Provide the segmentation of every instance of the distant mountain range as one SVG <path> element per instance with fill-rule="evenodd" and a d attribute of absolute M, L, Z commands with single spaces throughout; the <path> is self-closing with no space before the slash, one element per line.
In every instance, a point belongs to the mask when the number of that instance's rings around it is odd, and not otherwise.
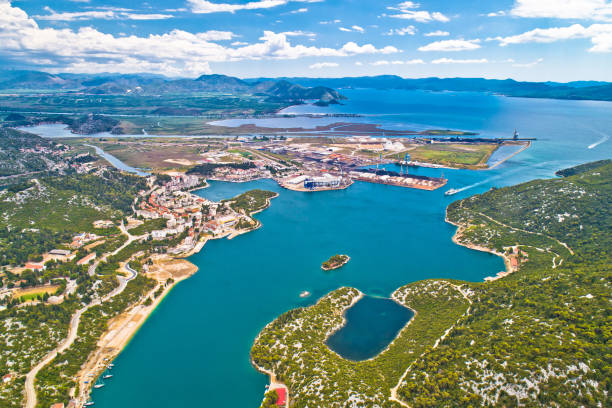
<path fill-rule="evenodd" d="M 359 88 L 390 89 L 425 90 L 434 91 L 458 91 L 489 92 L 517 97 L 563 99 L 612 101 L 612 83 L 597 81 L 578 81 L 565 83 L 549 82 L 521 82 L 510 79 L 501 80 L 478 78 L 441 78 L 433 77 L 429 78 L 409 79 L 393 75 L 381 75 L 383 76 L 361 77 L 326 78 L 293 77 L 287 78 L 276 78 L 276 80 L 284 80 L 304 86 L 311 86 L 315 83 L 319 86 L 329 87 L 334 89 Z M 255 82 L 266 81 L 266 77 L 246 80 Z"/>
<path fill-rule="evenodd" d="M 391 75 L 360 77 L 326 78 L 291 77 L 242 79 L 224 75 L 203 75 L 195 79 L 170 79 L 160 75 L 146 74 L 53 74 L 37 71 L 7 71 L 0 72 L 0 90 L 79 92 L 88 94 L 113 95 L 137 95 L 186 94 L 202 92 L 261 95 L 275 101 L 291 101 L 318 100 L 320 104 L 334 103 L 346 98 L 335 89 L 360 88 L 423 90 L 436 91 L 460 91 L 489 92 L 518 97 L 612 101 L 612 83 L 597 81 L 577 81 L 565 83 L 551 82 L 522 82 L 509 79 L 501 80 L 478 78 L 426 78 L 412 79 Z"/>
<path fill-rule="evenodd" d="M 19 90 L 71 92 L 79 92 L 89 94 L 112 95 L 137 95 L 184 94 L 203 92 L 212 92 L 238 94 L 248 94 L 265 96 L 273 100 L 286 101 L 318 100 L 324 103 L 329 103 L 346 98 L 333 89 L 317 85 L 306 87 L 281 80 L 244 81 L 238 78 L 222 75 L 203 75 L 195 79 L 169 79 L 162 76 L 139 74 L 120 75 L 116 74 L 99 75 L 77 74 L 53 74 L 36 71 L 1 71 L 0 90 Z"/>

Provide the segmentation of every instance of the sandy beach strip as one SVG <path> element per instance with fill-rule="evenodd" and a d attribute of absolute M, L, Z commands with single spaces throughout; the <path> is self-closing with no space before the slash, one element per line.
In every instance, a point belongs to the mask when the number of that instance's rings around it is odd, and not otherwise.
<path fill-rule="evenodd" d="M 99 340 L 96 350 L 92 353 L 77 375 L 80 393 L 77 397 L 76 407 L 82 407 L 88 398 L 95 379 L 104 372 L 112 361 L 124 348 L 130 341 L 142 325 L 171 290 L 175 287 L 177 283 L 192 276 L 198 269 L 195 265 L 185 260 L 160 256 L 156 260 L 152 269 L 157 265 L 157 269 L 146 275 L 157 280 L 158 284 L 139 302 L 111 320 L 106 331 Z M 174 282 L 165 286 L 163 291 L 158 297 L 152 296 L 161 286 L 165 284 L 168 278 L 172 278 Z M 150 298 L 154 300 L 148 307 L 143 303 Z"/>

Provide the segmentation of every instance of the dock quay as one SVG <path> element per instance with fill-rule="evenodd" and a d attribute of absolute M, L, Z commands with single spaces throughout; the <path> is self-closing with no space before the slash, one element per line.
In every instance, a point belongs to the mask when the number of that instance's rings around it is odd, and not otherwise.
<path fill-rule="evenodd" d="M 444 186 L 448 180 L 441 177 L 431 177 L 427 176 L 403 174 L 391 171 L 371 169 L 373 170 L 367 170 L 353 171 L 349 172 L 349 177 L 355 180 L 373 183 L 384 184 L 396 186 L 426 190 L 432 191 Z"/>

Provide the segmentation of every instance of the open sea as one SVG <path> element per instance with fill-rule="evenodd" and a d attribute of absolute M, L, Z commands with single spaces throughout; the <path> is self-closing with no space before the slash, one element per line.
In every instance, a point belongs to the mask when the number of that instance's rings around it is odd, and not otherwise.
<path fill-rule="evenodd" d="M 198 273 L 175 287 L 115 361 L 114 376 L 104 388 L 92 391 L 95 406 L 107 408 L 226 407 L 259 407 L 268 378 L 251 368 L 248 353 L 255 337 L 268 322 L 289 309 L 310 304 L 333 289 L 346 285 L 355 287 L 370 296 L 386 297 L 395 289 L 409 282 L 431 278 L 450 278 L 479 281 L 504 269 L 502 258 L 454 245 L 451 240 L 455 228 L 444 222 L 445 207 L 452 201 L 496 187 L 512 185 L 537 178 L 553 177 L 556 170 L 592 160 L 612 158 L 612 103 L 604 102 L 511 98 L 481 93 L 469 93 L 352 89 L 340 91 L 350 100 L 325 108 L 308 105 L 290 107 L 283 113 L 352 113 L 364 115 L 359 118 L 336 118 L 332 121 L 359 121 L 380 124 L 389 129 L 454 129 L 478 132 L 483 137 L 511 137 L 515 128 L 525 137 L 538 138 L 531 147 L 489 171 L 444 170 L 448 185 L 433 192 L 358 182 L 345 190 L 314 193 L 302 193 L 285 190 L 269 179 L 240 184 L 217 182 L 196 194 L 215 200 L 231 197 L 254 188 L 263 188 L 281 193 L 268 209 L 256 215 L 263 225 L 260 229 L 234 239 L 208 242 L 202 251 L 189 259 L 199 267 Z M 321 263 L 335 253 L 347 254 L 352 258 L 347 265 L 328 274 L 320 270 Z M 412 170 L 419 174 L 440 176 L 441 169 L 422 169 Z M 443 192 L 450 188 L 461 189 L 461 193 L 448 197 Z M 313 294 L 303 300 L 298 296 L 305 289 Z M 292 119 L 278 119 L 280 127 Z M 258 123 L 251 119 L 235 123 Z M 299 118 L 301 126 L 309 118 Z M 502 159 L 496 155 L 491 162 Z"/>

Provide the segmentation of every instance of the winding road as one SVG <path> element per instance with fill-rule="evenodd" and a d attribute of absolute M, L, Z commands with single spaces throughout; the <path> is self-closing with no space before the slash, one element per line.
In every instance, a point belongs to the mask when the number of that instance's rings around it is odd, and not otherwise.
<path fill-rule="evenodd" d="M 77 310 L 71 318 L 70 324 L 67 337 L 53 350 L 51 351 L 28 372 L 26 376 L 25 386 L 25 408 L 35 408 L 37 404 L 37 398 L 35 386 L 35 379 L 40 370 L 50 363 L 59 353 L 63 352 L 69 348 L 77 338 L 78 330 L 82 315 L 89 308 L 100 304 L 123 292 L 129 282 L 137 276 L 137 272 L 126 263 L 126 268 L 130 273 L 129 277 L 118 276 L 119 284 L 115 289 L 103 297 L 95 299 L 90 303 Z M 138 236 L 132 236 L 122 223 L 120 227 L 121 232 L 128 236 L 128 240 L 121 246 L 111 253 L 105 254 L 88 268 L 89 275 L 93 276 L 99 263 L 105 260 L 110 256 L 116 254 L 134 241 L 145 237 L 148 235 Z"/>

